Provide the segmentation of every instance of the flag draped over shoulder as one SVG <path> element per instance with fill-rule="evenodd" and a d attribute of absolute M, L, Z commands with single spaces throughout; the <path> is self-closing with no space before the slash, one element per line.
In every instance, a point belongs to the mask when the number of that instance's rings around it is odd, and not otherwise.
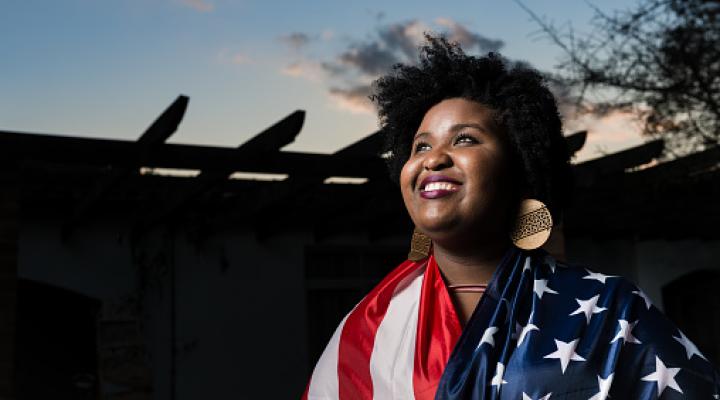
<path fill-rule="evenodd" d="M 460 323 L 433 256 L 422 262 L 405 261 L 388 275 L 345 317 L 336 330 L 316 366 L 302 400 L 349 399 L 433 399 L 440 379 L 448 359 L 462 331 Z"/>
<path fill-rule="evenodd" d="M 520 251 L 512 263 L 506 263 L 498 268 L 489 288 L 466 327 L 448 363 L 437 392 L 437 399 L 554 399 L 581 400 L 628 399 L 639 400 L 662 399 L 717 399 L 720 381 L 713 367 L 686 336 L 657 309 L 640 289 L 622 277 L 604 275 L 581 267 L 562 265 L 544 252 L 536 252 L 531 256 L 522 256 Z"/>
<path fill-rule="evenodd" d="M 303 399 L 503 399 L 536 400 L 563 399 L 570 400 L 639 399 L 719 399 L 720 379 L 713 367 L 689 339 L 658 310 L 641 290 L 624 278 L 605 275 L 583 268 L 561 264 L 543 251 L 525 252 L 512 247 L 505 255 L 467 326 L 462 329 L 433 256 L 421 263 L 406 261 L 391 273 L 349 313 L 337 329 L 315 369 Z"/>

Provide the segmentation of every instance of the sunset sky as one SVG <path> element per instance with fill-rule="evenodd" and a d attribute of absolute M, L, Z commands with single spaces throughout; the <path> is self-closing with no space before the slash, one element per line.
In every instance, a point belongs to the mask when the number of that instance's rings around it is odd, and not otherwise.
<path fill-rule="evenodd" d="M 440 2 L 380 1 L 346 2 L 332 1 L 146 0 L 105 1 L 91 0 L 10 0 L 3 2 L 0 25 L 0 130 L 108 138 L 135 139 L 180 93 L 190 96 L 190 105 L 181 126 L 170 142 L 235 146 L 298 108 L 308 111 L 305 125 L 298 139 L 286 150 L 330 153 L 377 130 L 377 120 L 366 100 L 368 83 L 395 62 L 412 61 L 422 31 L 445 32 L 474 54 L 496 49 L 512 60 L 523 60 L 544 71 L 552 71 L 562 52 L 545 38 L 519 5 L 510 1 L 448 1 Z M 590 129 L 590 137 L 579 161 L 640 143 L 635 124 L 623 115 L 613 115 L 602 120 L 566 120 L 567 133 L 580 129 Z M 579 31 L 587 30 L 592 8 L 578 0 L 526 1 L 527 6 L 558 25 L 570 23 Z M 631 1 L 607 0 L 597 5 L 608 11 L 631 7 Z"/>

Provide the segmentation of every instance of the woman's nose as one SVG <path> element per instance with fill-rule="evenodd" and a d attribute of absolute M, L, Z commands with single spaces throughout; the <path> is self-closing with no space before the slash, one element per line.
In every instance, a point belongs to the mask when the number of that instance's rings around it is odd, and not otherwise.
<path fill-rule="evenodd" d="M 446 152 L 444 148 L 436 148 L 431 150 L 426 155 L 424 162 L 424 169 L 429 170 L 438 170 L 450 167 L 452 164 L 452 159 L 448 153 Z"/>

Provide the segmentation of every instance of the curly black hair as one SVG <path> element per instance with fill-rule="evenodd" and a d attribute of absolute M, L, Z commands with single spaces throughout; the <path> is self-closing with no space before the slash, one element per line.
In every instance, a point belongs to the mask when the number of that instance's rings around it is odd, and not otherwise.
<path fill-rule="evenodd" d="M 420 61 L 418 66 L 399 64 L 394 66 L 392 72 L 374 82 L 372 100 L 377 105 L 384 142 L 383 151 L 392 181 L 398 182 L 401 169 L 409 157 L 413 138 L 426 112 L 434 105 L 447 98 L 463 98 L 481 103 L 492 109 L 498 124 L 508 134 L 512 152 L 511 157 L 520 182 L 517 188 L 520 194 L 540 200 L 548 206 L 557 224 L 560 220 L 563 210 L 569 202 L 572 180 L 567 144 L 562 134 L 561 122 L 555 98 L 546 86 L 544 78 L 536 70 L 519 63 L 511 63 L 498 54 L 492 52 L 482 57 L 467 56 L 458 44 L 449 42 L 444 37 L 425 34 L 427 42 L 420 48 Z"/>

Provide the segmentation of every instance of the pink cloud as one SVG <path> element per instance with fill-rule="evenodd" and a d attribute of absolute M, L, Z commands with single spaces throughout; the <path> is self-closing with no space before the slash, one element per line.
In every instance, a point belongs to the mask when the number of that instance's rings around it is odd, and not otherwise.
<path fill-rule="evenodd" d="M 182 0 L 183 4 L 196 10 L 202 12 L 210 12 L 214 10 L 214 5 L 204 0 Z"/>
<path fill-rule="evenodd" d="M 368 97 L 369 91 L 369 87 L 360 86 L 350 89 L 330 88 L 329 95 L 332 103 L 336 108 L 347 111 L 354 114 L 360 114 L 375 115 L 376 110 Z"/>
<path fill-rule="evenodd" d="M 586 143 L 582 150 L 576 156 L 576 161 L 583 161 L 610 153 L 616 152 L 626 148 L 641 144 L 643 140 L 641 133 L 643 129 L 642 123 L 635 112 L 629 111 L 613 111 L 600 117 L 589 113 L 569 118 L 565 121 L 565 131 L 572 132 L 583 130 L 588 130 L 588 135 Z"/>
<path fill-rule="evenodd" d="M 294 62 L 284 67 L 279 72 L 284 75 L 296 78 L 300 78 L 315 82 L 320 81 L 324 78 L 324 72 L 319 63 L 307 60 Z"/>

